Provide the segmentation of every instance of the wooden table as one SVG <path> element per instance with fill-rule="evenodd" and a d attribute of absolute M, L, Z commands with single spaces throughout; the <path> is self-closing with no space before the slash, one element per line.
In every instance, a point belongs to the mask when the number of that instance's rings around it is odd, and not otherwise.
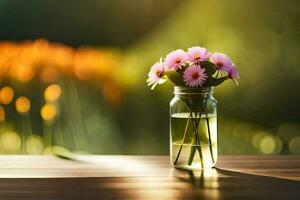
<path fill-rule="evenodd" d="M 76 161 L 67 160 L 51 156 L 0 156 L 0 200 L 19 199 L 92 199 L 151 199 L 155 200 L 166 199 L 249 199 L 262 199 L 273 200 L 300 199 L 300 156 L 220 156 L 216 169 L 192 172 L 173 169 L 170 165 L 168 156 L 76 156 Z"/>

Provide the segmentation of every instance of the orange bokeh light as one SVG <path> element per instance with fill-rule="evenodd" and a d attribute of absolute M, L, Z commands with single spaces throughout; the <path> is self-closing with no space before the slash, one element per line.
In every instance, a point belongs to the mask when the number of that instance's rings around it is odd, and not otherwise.
<path fill-rule="evenodd" d="M 110 50 L 98 49 L 90 47 L 81 47 L 76 49 L 69 46 L 57 43 L 50 43 L 44 39 L 39 39 L 34 41 L 16 42 L 0 42 L 0 78 L 26 83 L 32 80 L 36 80 L 36 76 L 45 83 L 54 83 L 60 80 L 61 77 L 66 77 L 71 78 L 75 77 L 79 80 L 100 81 L 104 84 L 114 83 L 114 85 L 120 85 L 120 78 L 111 72 L 118 70 L 121 70 L 122 56 L 120 52 L 112 49 Z M 107 95 L 106 98 L 110 103 L 114 103 L 120 96 L 105 91 L 101 94 Z M 2 104 L 7 104 L 13 99 L 5 98 Z"/>
<path fill-rule="evenodd" d="M 14 68 L 11 69 L 11 74 L 17 81 L 22 82 L 27 82 L 29 81 L 34 77 L 35 73 L 34 69 L 30 64 L 22 63 L 17 63 Z"/>
<path fill-rule="evenodd" d="M 41 80 L 47 83 L 54 82 L 58 79 L 59 75 L 59 71 L 54 67 L 45 67 L 42 71 L 40 75 Z"/>
<path fill-rule="evenodd" d="M 0 91 L 0 102 L 5 105 L 9 104 L 12 100 L 14 96 L 14 91 L 11 87 L 7 86 L 3 87 Z"/>
<path fill-rule="evenodd" d="M 79 80 L 86 80 L 90 79 L 92 75 L 92 71 L 90 69 L 82 67 L 83 66 L 75 66 L 74 71 L 75 74 Z"/>
<path fill-rule="evenodd" d="M 61 88 L 60 86 L 56 84 L 53 84 L 49 86 L 45 89 L 44 93 L 44 97 L 46 101 L 53 102 L 58 100 L 58 99 L 61 95 Z"/>
<path fill-rule="evenodd" d="M 30 109 L 31 104 L 30 100 L 26 97 L 24 96 L 20 96 L 22 97 L 18 97 L 15 104 L 15 107 L 18 113 L 23 114 L 29 113 L 28 112 Z"/>
<path fill-rule="evenodd" d="M 54 117 L 55 118 L 57 114 L 57 109 L 56 105 L 52 104 L 45 104 L 41 109 L 40 113 L 44 121 L 45 120 L 46 122 L 50 122 L 53 121 Z"/>

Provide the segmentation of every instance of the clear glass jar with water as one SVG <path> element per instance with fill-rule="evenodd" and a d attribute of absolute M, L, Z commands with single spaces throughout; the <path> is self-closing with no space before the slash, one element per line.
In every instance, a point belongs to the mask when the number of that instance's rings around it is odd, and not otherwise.
<path fill-rule="evenodd" d="M 194 169 L 212 168 L 216 163 L 218 154 L 217 141 L 217 102 L 213 96 L 213 87 L 189 88 L 190 87 L 175 86 L 174 91 L 175 97 L 170 101 L 170 156 L 172 165 L 177 168 L 196 170 Z"/>

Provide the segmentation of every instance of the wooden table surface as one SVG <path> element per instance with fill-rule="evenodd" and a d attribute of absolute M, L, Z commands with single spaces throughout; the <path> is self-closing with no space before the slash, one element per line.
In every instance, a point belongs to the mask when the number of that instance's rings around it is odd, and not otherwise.
<path fill-rule="evenodd" d="M 156 200 L 165 199 L 248 199 L 265 199 L 273 200 L 300 199 L 300 156 L 220 156 L 218 161 L 217 168 L 201 171 L 186 171 L 173 169 L 169 163 L 169 157 L 165 156 L 76 156 L 76 161 L 67 160 L 51 156 L 0 156 L 0 200 L 19 199 L 102 199 L 152 199 Z"/>

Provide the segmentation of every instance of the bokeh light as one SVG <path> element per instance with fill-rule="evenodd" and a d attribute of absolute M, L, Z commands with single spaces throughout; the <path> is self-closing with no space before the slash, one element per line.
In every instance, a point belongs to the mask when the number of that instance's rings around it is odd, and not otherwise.
<path fill-rule="evenodd" d="M 61 95 L 61 88 L 60 86 L 56 84 L 53 84 L 49 86 L 45 89 L 44 93 L 44 97 L 46 101 L 53 102 L 58 100 L 58 99 Z"/>
<path fill-rule="evenodd" d="M 288 146 L 290 141 L 294 138 L 298 136 L 299 136 L 300 124 L 298 123 L 281 123 L 278 127 L 276 136 L 277 134 L 283 140 L 284 144 Z"/>
<path fill-rule="evenodd" d="M 260 142 L 260 149 L 263 154 L 271 154 L 275 151 L 276 145 L 275 139 L 272 136 L 268 135 L 266 136 L 264 136 Z"/>
<path fill-rule="evenodd" d="M 45 120 L 47 122 L 52 122 L 55 118 L 57 114 L 57 107 L 56 105 L 51 103 L 48 103 L 44 105 L 41 109 L 40 113 L 44 121 Z"/>
<path fill-rule="evenodd" d="M 13 153 L 17 153 L 20 149 L 21 145 L 21 139 L 19 135 L 15 132 L 11 131 L 9 131 L 0 134 L 0 147 L 1 151 Z"/>
<path fill-rule="evenodd" d="M 47 83 L 53 82 L 57 81 L 57 80 L 59 76 L 59 72 L 56 68 L 52 67 L 45 67 L 42 71 L 40 75 L 41 80 Z"/>
<path fill-rule="evenodd" d="M 0 76 L 2 83 L 2 90 L 0 90 L 0 102 L 3 107 L 0 107 L 0 122 L 4 120 L 0 127 L 0 131 L 8 126 L 11 129 L 19 129 L 26 139 L 26 134 L 32 134 L 33 130 L 39 130 L 38 134 L 46 134 L 48 126 L 44 126 L 40 122 L 37 116 L 41 116 L 44 122 L 48 125 L 52 125 L 58 115 L 64 109 L 69 110 L 65 114 L 51 130 L 51 135 L 53 133 L 54 141 L 70 145 L 74 143 L 90 150 L 89 139 L 90 136 L 79 137 L 80 133 L 89 134 L 95 137 L 95 128 L 92 126 L 85 130 L 86 122 L 91 122 L 91 118 L 83 119 L 82 114 L 90 108 L 89 105 L 94 105 L 101 102 L 101 107 L 100 111 L 108 109 L 108 105 L 116 105 L 120 102 L 123 91 L 126 87 L 120 87 L 120 77 L 111 72 L 118 70 L 121 74 L 122 69 L 120 64 L 123 58 L 119 50 L 103 48 L 101 49 L 86 46 L 77 48 L 57 43 L 50 43 L 44 39 L 38 39 L 34 41 L 12 42 L 0 41 Z M 93 121 L 96 121 L 96 127 L 105 127 L 104 133 L 108 135 L 109 130 L 117 130 L 112 122 L 112 117 L 109 112 L 102 118 L 102 112 L 93 113 L 94 107 L 89 112 Z M 21 153 L 38 153 L 39 146 L 33 149 L 28 149 L 31 144 L 38 146 L 39 144 L 37 137 L 29 137 Z M 14 103 L 15 110 L 10 106 L 3 106 L 13 102 L 15 96 L 17 97 Z M 64 137 L 66 130 L 73 130 L 69 137 Z M 16 113 L 25 116 L 18 119 Z M 62 97 L 63 92 L 66 92 L 65 98 Z M 89 99 L 95 102 L 89 104 Z M 101 119 L 108 121 L 102 123 Z M 79 136 L 74 137 L 75 133 Z M 8 87 L 7 83 L 12 86 Z M 69 111 L 75 109 L 75 111 Z"/>
<path fill-rule="evenodd" d="M 18 113 L 23 114 L 27 114 L 29 112 L 31 105 L 31 101 L 29 100 L 30 99 L 24 96 L 19 96 L 21 97 L 18 97 L 15 103 L 15 107 Z"/>
<path fill-rule="evenodd" d="M 12 68 L 11 69 L 11 76 L 17 80 L 17 81 L 22 82 L 24 83 L 29 81 L 34 77 L 35 73 L 34 69 L 30 64 L 24 63 L 18 63 Z"/>
<path fill-rule="evenodd" d="M 76 75 L 78 79 L 82 80 L 86 80 L 90 79 L 90 78 L 92 75 L 92 71 L 90 69 L 86 68 L 83 66 L 75 66 L 74 70 L 75 74 Z"/>
<path fill-rule="evenodd" d="M 43 144 L 41 136 L 37 135 L 30 135 L 26 140 L 26 150 L 28 154 L 39 155 L 37 154 L 42 154 L 43 150 Z"/>
<path fill-rule="evenodd" d="M 295 137 L 291 139 L 288 146 L 289 146 L 289 149 L 290 153 L 295 154 L 300 154 L 300 137 L 298 136 L 299 137 Z"/>
<path fill-rule="evenodd" d="M 5 105 L 9 104 L 12 100 L 14 96 L 14 91 L 11 87 L 7 86 L 3 87 L 0 91 L 0 102 Z"/>
<path fill-rule="evenodd" d="M 282 148 L 282 142 L 279 137 L 275 136 L 271 134 L 267 135 L 266 135 L 261 139 L 260 144 L 260 151 L 264 154 L 279 154 L 281 152 Z"/>
<path fill-rule="evenodd" d="M 260 144 L 262 140 L 265 136 L 269 135 L 271 133 L 264 131 L 258 131 L 260 132 L 256 132 L 253 136 L 251 141 L 253 146 L 254 147 L 259 150 L 260 148 Z"/>

